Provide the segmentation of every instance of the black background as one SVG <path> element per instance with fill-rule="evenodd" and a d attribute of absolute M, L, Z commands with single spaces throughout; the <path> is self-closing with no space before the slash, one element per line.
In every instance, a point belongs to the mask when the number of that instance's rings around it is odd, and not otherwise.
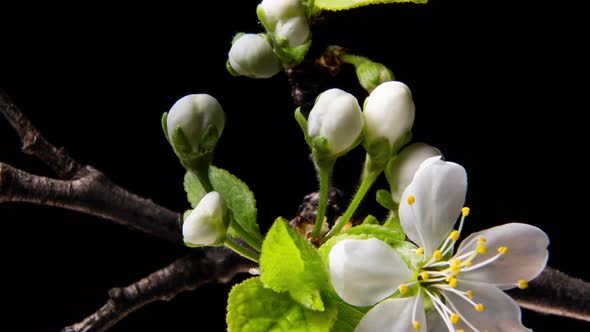
<path fill-rule="evenodd" d="M 260 222 L 264 230 L 278 216 L 292 218 L 303 196 L 316 189 L 316 180 L 305 143 L 292 115 L 294 109 L 287 80 L 283 73 L 265 81 L 231 77 L 224 68 L 232 36 L 238 31 L 261 32 L 255 13 L 256 0 L 186 4 L 172 1 L 160 3 L 94 2 L 37 4 L 24 2 L 3 8 L 0 47 L 0 79 L 3 87 L 51 142 L 64 147 L 79 161 L 97 167 L 119 185 L 179 212 L 188 207 L 182 186 L 183 171 L 161 133 L 160 116 L 179 98 L 190 93 L 209 93 L 219 100 L 227 113 L 227 123 L 214 164 L 227 169 L 246 181 L 257 196 Z M 328 16 L 328 21 L 314 34 L 315 45 L 338 44 L 389 66 L 399 79 L 410 86 L 417 106 L 413 140 L 430 143 L 442 150 L 447 159 L 465 165 L 469 175 L 468 205 L 473 209 L 466 226 L 467 233 L 509 221 L 526 222 L 543 228 L 551 238 L 549 265 L 589 281 L 586 252 L 587 192 L 589 181 L 586 164 L 589 56 L 589 22 L 577 1 L 433 1 L 425 6 L 403 5 L 376 6 Z M 173 261 L 188 250 L 93 217 L 48 207 L 4 203 L 0 208 L 1 293 L 4 305 L 0 330 L 53 331 L 82 319 L 103 304 L 110 287 L 124 286 Z M 225 331 L 225 306 L 230 285 L 208 285 L 196 291 L 180 295 L 170 303 L 154 303 L 125 318 L 112 331 Z M 21 154 L 18 138 L 4 120 L 0 122 L 0 160 L 33 173 L 51 176 L 50 172 L 34 158 Z M 523 310 L 524 324 L 538 331 L 587 330 L 589 324 L 571 319 L 540 315 Z M 363 154 L 359 148 L 336 164 L 334 184 L 352 195 Z M 363 101 L 362 92 L 349 83 L 348 87 Z M 368 198 L 365 210 L 372 208 Z"/>

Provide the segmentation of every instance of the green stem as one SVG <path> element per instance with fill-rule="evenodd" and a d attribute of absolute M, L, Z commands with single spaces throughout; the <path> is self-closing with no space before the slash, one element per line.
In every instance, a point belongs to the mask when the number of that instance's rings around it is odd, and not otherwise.
<path fill-rule="evenodd" d="M 334 226 L 328 233 L 323 240 L 324 242 L 333 236 L 339 234 L 342 229 L 353 215 L 371 187 L 383 170 L 384 165 L 374 163 L 371 157 L 367 154 L 365 165 L 364 164 L 363 177 L 361 183 L 350 204 L 347 209 Z"/>
<path fill-rule="evenodd" d="M 319 171 L 320 194 L 315 223 L 311 235 L 312 238 L 315 239 L 319 238 L 325 215 L 328 200 L 330 179 L 331 172 L 333 168 L 333 163 L 318 167 Z"/>
<path fill-rule="evenodd" d="M 354 55 L 350 54 L 344 54 L 339 57 L 339 58 L 342 62 L 354 65 L 355 67 L 370 60 L 364 57 Z"/>
<path fill-rule="evenodd" d="M 259 254 L 243 246 L 229 237 L 227 237 L 224 244 L 229 248 L 231 249 L 242 256 L 251 260 L 258 263 L 260 258 Z"/>
<path fill-rule="evenodd" d="M 214 189 L 210 181 L 209 176 L 209 165 L 206 166 L 208 167 L 205 167 L 194 170 L 194 174 L 198 177 L 197 178 L 207 193 L 214 191 Z"/>
<path fill-rule="evenodd" d="M 238 237 L 242 238 L 249 245 L 253 248 L 260 252 L 261 250 L 261 239 L 256 238 L 254 237 L 248 232 L 236 221 L 232 218 L 231 224 L 231 228 L 234 230 Z"/>

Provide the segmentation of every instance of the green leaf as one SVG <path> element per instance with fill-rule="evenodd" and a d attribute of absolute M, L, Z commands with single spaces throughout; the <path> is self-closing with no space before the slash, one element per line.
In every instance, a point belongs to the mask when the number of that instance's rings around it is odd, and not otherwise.
<path fill-rule="evenodd" d="M 402 3 L 411 3 L 424 4 L 428 2 L 428 0 L 315 0 L 315 6 L 320 9 L 333 11 L 346 10 L 368 5 L 377 4 Z"/>
<path fill-rule="evenodd" d="M 245 183 L 227 171 L 213 166 L 211 166 L 209 172 L 209 178 L 213 187 L 226 201 L 235 221 L 249 234 L 262 242 L 262 238 L 257 221 L 257 212 L 255 199 L 253 194 Z M 206 193 L 205 189 L 201 185 L 196 176 L 190 172 L 186 172 L 184 180 L 184 187 L 190 204 L 194 208 Z M 232 237 L 236 237 L 237 234 L 230 225 L 228 232 Z"/>
<path fill-rule="evenodd" d="M 390 191 L 382 189 L 379 189 L 376 193 L 376 200 L 377 202 L 388 210 L 397 211 L 399 207 L 393 200 Z"/>
<path fill-rule="evenodd" d="M 336 321 L 332 327 L 331 331 L 338 332 L 353 332 L 360 321 L 371 307 L 356 307 L 349 304 L 340 299 L 335 293 L 331 293 L 330 302 L 333 302 L 337 309 L 338 313 Z"/>
<path fill-rule="evenodd" d="M 320 311 L 325 309 L 321 296 L 321 290 L 327 287 L 327 275 L 324 264 L 313 246 L 288 224 L 284 218 L 278 218 L 268 232 L 262 246 L 260 263 L 261 269 L 261 279 L 266 286 L 278 292 L 288 292 L 294 300 L 309 309 Z"/>
<path fill-rule="evenodd" d="M 305 332 L 309 331 L 320 332 L 329 332 L 334 323 L 337 315 L 336 305 L 328 301 L 325 310 L 321 312 L 309 310 L 300 305 L 285 293 L 278 293 L 265 287 L 259 278 L 251 278 L 235 286 L 229 294 L 228 304 L 227 323 L 229 332 Z"/>
<path fill-rule="evenodd" d="M 360 235 L 365 235 L 377 238 L 391 245 L 396 244 L 396 243 L 405 239 L 405 235 L 403 230 L 398 230 L 380 225 L 360 225 L 351 228 L 343 233 L 347 234 Z"/>
<path fill-rule="evenodd" d="M 308 135 L 308 132 L 307 121 L 303 115 L 298 107 L 295 111 L 294 115 L 296 120 L 300 127 L 304 135 L 305 140 L 309 146 L 310 143 L 310 139 Z"/>

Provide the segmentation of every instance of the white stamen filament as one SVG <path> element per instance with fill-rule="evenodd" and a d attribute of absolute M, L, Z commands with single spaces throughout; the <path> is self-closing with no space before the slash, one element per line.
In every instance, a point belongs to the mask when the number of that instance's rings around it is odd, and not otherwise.
<path fill-rule="evenodd" d="M 476 328 L 475 328 L 473 324 L 466 319 L 465 318 L 456 308 L 453 304 L 452 302 L 447 299 L 447 301 L 452 309 L 455 310 L 463 322 L 469 326 L 474 332 L 479 332 L 481 331 Z"/>
<path fill-rule="evenodd" d="M 416 317 L 417 307 L 418 302 L 420 299 L 419 293 L 414 297 L 416 298 L 413 305 L 412 314 L 412 323 L 416 321 Z M 417 291 L 420 292 L 420 290 Z"/>
<path fill-rule="evenodd" d="M 445 324 L 450 332 L 454 332 L 455 330 L 450 319 L 449 315 L 442 311 L 445 309 L 449 311 L 450 311 L 438 298 L 438 297 L 430 293 L 428 290 L 424 289 L 425 293 L 431 298 L 433 305 L 435 309 L 443 320 Z"/>
<path fill-rule="evenodd" d="M 450 291 L 456 294 L 471 304 L 475 307 L 478 304 L 474 302 L 474 301 L 470 299 L 466 292 L 460 291 L 449 286 L 445 285 L 433 285 L 433 287 L 443 290 L 448 291 Z"/>
<path fill-rule="evenodd" d="M 494 256 L 490 258 L 479 263 L 473 265 L 469 267 L 463 268 L 462 271 L 463 272 L 471 271 L 482 267 L 491 263 L 499 259 L 499 258 L 504 255 L 501 253 L 499 253 Z"/>

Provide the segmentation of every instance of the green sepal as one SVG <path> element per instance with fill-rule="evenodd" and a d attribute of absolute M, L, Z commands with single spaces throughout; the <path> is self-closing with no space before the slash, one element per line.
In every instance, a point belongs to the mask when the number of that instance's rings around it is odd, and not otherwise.
<path fill-rule="evenodd" d="M 168 141 L 169 139 L 167 125 L 167 117 L 168 113 L 166 112 L 164 112 L 161 119 L 162 128 L 165 136 Z"/>
<path fill-rule="evenodd" d="M 215 148 L 219 139 L 220 135 L 219 131 L 217 127 L 213 125 L 209 125 L 206 129 L 202 137 L 202 139 L 200 143 L 200 149 L 206 153 L 208 152 L 212 152 Z"/>
<path fill-rule="evenodd" d="M 299 106 L 295 111 L 294 115 L 296 120 L 300 127 L 304 135 L 305 141 L 306 141 L 309 146 L 310 144 L 310 139 L 308 135 L 307 119 L 305 119 L 304 115 L 303 115 L 300 110 Z"/>
<path fill-rule="evenodd" d="M 311 45 L 311 32 L 306 42 L 298 46 L 294 47 L 288 47 L 288 40 L 283 38 L 279 38 L 270 33 L 273 37 L 274 41 L 274 52 L 284 66 L 290 67 L 298 65 L 303 61 Z"/>
<path fill-rule="evenodd" d="M 257 222 L 257 215 L 256 202 L 253 194 L 245 183 L 238 178 L 227 171 L 212 165 L 209 169 L 209 178 L 214 189 L 224 198 L 230 210 L 235 221 L 251 236 L 258 240 L 262 241 L 262 237 Z M 199 181 L 196 175 L 191 172 L 186 172 L 184 180 L 184 186 L 188 200 L 193 208 L 196 206 L 202 198 L 207 193 Z M 228 229 L 228 234 L 234 237 L 238 237 L 231 224 Z"/>
<path fill-rule="evenodd" d="M 260 262 L 261 278 L 265 286 L 278 292 L 288 292 L 294 301 L 309 309 L 317 311 L 324 311 L 325 307 L 321 297 L 321 290 L 327 287 L 328 279 L 323 263 L 316 250 L 303 236 L 291 227 L 285 219 L 278 218 L 268 232 L 262 246 Z"/>
<path fill-rule="evenodd" d="M 231 75 L 235 77 L 240 76 L 242 76 L 237 72 L 235 71 L 231 65 L 230 60 L 229 62 L 229 58 L 226 62 L 226 69 Z"/>
<path fill-rule="evenodd" d="M 376 4 L 404 3 L 426 4 L 429 0 L 315 0 L 315 6 L 321 10 L 337 11 L 353 9 L 358 7 Z"/>
<path fill-rule="evenodd" d="M 376 193 L 376 200 L 380 205 L 389 210 L 393 211 L 397 211 L 399 207 L 399 205 L 394 202 L 392 198 L 391 193 L 390 191 L 383 189 L 378 189 Z"/>
<path fill-rule="evenodd" d="M 362 225 L 379 225 L 380 223 L 378 219 L 372 215 L 368 215 L 361 224 Z"/>
<path fill-rule="evenodd" d="M 336 332 L 354 332 L 358 324 L 362 319 L 371 307 L 359 307 L 351 305 L 342 300 L 333 290 L 327 294 L 329 294 L 329 300 L 334 303 L 337 309 L 338 313 L 336 321 L 332 327 L 331 331 Z"/>
<path fill-rule="evenodd" d="M 375 140 L 375 141 L 370 144 L 363 138 L 363 145 L 367 153 L 370 158 L 371 164 L 371 171 L 381 172 L 386 166 L 389 161 L 393 155 L 393 150 L 387 138 L 382 137 Z M 367 135 L 362 135 L 365 137 Z"/>
<path fill-rule="evenodd" d="M 207 168 L 210 164 L 213 158 L 213 148 L 208 150 L 194 151 L 192 146 L 183 132 L 181 126 L 175 128 L 172 134 L 172 146 L 174 151 L 183 167 L 188 170 L 197 173 Z M 206 134 L 210 134 L 212 130 L 208 130 Z"/>
<path fill-rule="evenodd" d="M 400 240 L 404 240 L 405 238 L 405 233 L 402 226 L 401 227 L 401 222 L 398 216 L 392 211 L 390 211 L 390 212 L 387 219 L 383 224 L 382 226 L 386 228 L 390 229 L 398 233 L 398 234 L 403 234 L 403 237 L 400 235 Z"/>
<path fill-rule="evenodd" d="M 275 331 L 306 332 L 310 331 L 319 332 L 330 332 L 338 314 L 335 301 L 327 301 L 325 310 L 321 312 L 307 309 L 296 302 L 287 293 L 278 293 L 264 286 L 259 277 L 253 277 L 233 287 L 229 295 L 226 320 L 229 332 L 260 332 Z"/>
<path fill-rule="evenodd" d="M 312 153 L 314 161 L 319 168 L 324 169 L 331 169 L 333 166 L 337 157 L 337 156 L 333 154 L 331 149 L 327 138 L 322 136 L 310 138 L 309 143 Z"/>

